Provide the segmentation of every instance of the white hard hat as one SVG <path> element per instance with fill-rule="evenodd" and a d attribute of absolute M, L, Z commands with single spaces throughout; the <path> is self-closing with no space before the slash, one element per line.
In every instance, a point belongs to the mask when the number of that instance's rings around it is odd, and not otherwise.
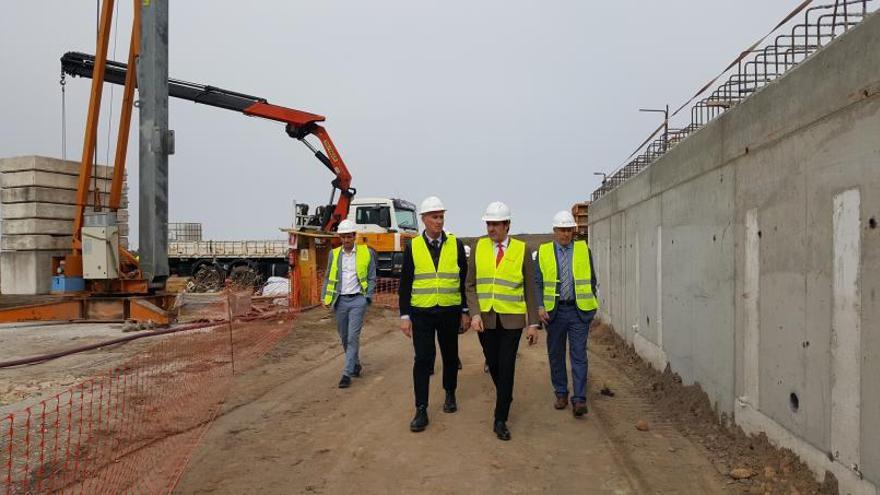
<path fill-rule="evenodd" d="M 578 227 L 571 212 L 563 210 L 556 213 L 553 218 L 553 228 L 571 228 Z"/>
<path fill-rule="evenodd" d="M 338 224 L 337 231 L 338 234 L 342 234 L 353 233 L 357 232 L 357 227 L 355 222 L 349 219 L 344 219 Z"/>
<path fill-rule="evenodd" d="M 509 221 L 511 217 L 510 208 L 502 202 L 497 202 L 497 201 L 489 204 L 486 209 L 484 214 L 482 220 L 486 222 L 495 221 Z"/>
<path fill-rule="evenodd" d="M 420 209 L 420 214 L 430 213 L 431 212 L 444 211 L 446 210 L 443 204 L 439 198 L 435 196 L 431 196 L 424 199 L 421 204 Z"/>

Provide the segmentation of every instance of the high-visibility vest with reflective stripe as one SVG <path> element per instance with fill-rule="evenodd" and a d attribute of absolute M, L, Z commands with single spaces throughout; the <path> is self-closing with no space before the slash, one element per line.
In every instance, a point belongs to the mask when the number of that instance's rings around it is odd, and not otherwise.
<path fill-rule="evenodd" d="M 438 264 L 436 268 L 424 237 L 420 235 L 413 239 L 411 244 L 414 267 L 414 275 L 412 288 L 411 306 L 421 308 L 428 308 L 436 306 L 454 306 L 462 304 L 460 288 L 460 272 L 458 262 L 458 252 L 456 238 L 449 234 L 441 248 Z"/>
<path fill-rule="evenodd" d="M 577 307 L 583 311 L 591 311 L 598 308 L 598 302 L 593 293 L 591 281 L 592 277 L 588 246 L 585 241 L 574 241 L 571 268 L 572 272 L 574 293 Z M 558 282 L 556 252 L 553 241 L 540 245 L 538 259 L 543 278 L 543 304 L 546 311 L 553 311 L 556 305 Z"/>
<path fill-rule="evenodd" d="M 508 246 L 500 263 L 496 266 L 496 257 L 493 240 L 487 238 L 480 238 L 477 244 L 475 257 L 476 276 L 476 290 L 481 312 L 493 310 L 498 313 L 507 314 L 527 314 L 524 286 L 524 278 L 522 272 L 522 267 L 526 250 L 524 242 L 511 238 Z"/>
<path fill-rule="evenodd" d="M 355 246 L 356 264 L 356 272 L 362 293 L 366 295 L 368 284 L 368 271 L 371 258 L 371 254 L 369 248 L 363 244 L 359 244 Z M 333 250 L 331 256 L 329 273 L 324 298 L 324 304 L 328 305 L 331 304 L 337 291 L 336 285 L 339 278 L 339 261 L 341 246 Z"/>

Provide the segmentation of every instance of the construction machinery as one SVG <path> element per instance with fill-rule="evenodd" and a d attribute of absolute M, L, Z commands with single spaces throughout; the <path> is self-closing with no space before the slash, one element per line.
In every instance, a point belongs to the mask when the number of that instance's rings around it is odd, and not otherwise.
<path fill-rule="evenodd" d="M 316 208 L 312 214 L 302 210 L 303 223 L 295 228 L 324 236 L 334 231 L 338 223 L 349 215 L 350 203 L 356 192 L 351 186 L 351 175 L 326 130 L 319 123 L 325 120 L 324 116 L 271 104 L 264 98 L 210 86 L 169 79 L 167 75 L 167 2 L 135 2 L 128 64 L 107 60 L 114 0 L 104 1 L 99 18 L 96 56 L 71 51 L 62 57 L 63 74 L 92 78 L 91 91 L 78 184 L 71 253 L 54 261 L 52 267 L 54 292 L 78 295 L 77 299 L 0 313 L 0 321 L 89 318 L 89 308 L 97 295 L 105 298 L 113 308 L 113 318 L 149 319 L 161 323 L 169 321 L 163 310 L 169 299 L 161 295 L 149 300 L 132 300 L 132 296 L 156 296 L 168 275 L 167 252 L 167 157 L 174 150 L 174 134 L 167 127 L 167 97 L 173 97 L 283 123 L 287 134 L 303 143 L 334 176 L 329 204 Z M 94 204 L 96 213 L 86 215 L 103 86 L 104 82 L 125 85 L 108 209 L 103 211 L 98 190 Z M 135 86 L 140 93 L 141 246 L 140 259 L 119 246 L 115 214 L 120 202 Z M 311 135 L 317 137 L 324 150 L 317 150 L 306 138 Z M 147 314 L 133 310 L 149 303 Z M 389 225 L 387 234 L 398 236 Z M 139 74 L 134 69 L 136 60 Z"/>

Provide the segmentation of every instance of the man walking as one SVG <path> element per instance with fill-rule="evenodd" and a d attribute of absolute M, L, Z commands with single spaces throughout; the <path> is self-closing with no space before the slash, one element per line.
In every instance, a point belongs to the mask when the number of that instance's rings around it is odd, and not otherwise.
<path fill-rule="evenodd" d="M 560 411 L 568 406 L 568 381 L 566 365 L 566 340 L 569 350 L 573 385 L 571 399 L 573 416 L 580 417 L 587 413 L 586 398 L 587 370 L 587 341 L 589 329 L 598 307 L 595 274 L 587 241 L 572 241 L 576 224 L 572 214 L 567 211 L 560 211 L 553 218 L 554 241 L 543 244 L 539 247 L 535 278 L 540 300 L 538 310 L 539 317 L 547 329 L 547 345 L 551 374 L 551 381 L 556 397 L 554 407 Z"/>
<path fill-rule="evenodd" d="M 433 372 L 436 353 L 435 336 L 440 348 L 443 365 L 442 382 L 446 395 L 443 407 L 445 413 L 457 412 L 456 391 L 459 365 L 458 346 L 459 329 L 469 327 L 468 308 L 465 304 L 464 283 L 468 268 L 463 243 L 452 235 L 444 232 L 445 208 L 439 198 L 432 196 L 425 199 L 420 205 L 420 215 L 425 228 L 421 235 L 414 238 L 404 251 L 399 290 L 399 303 L 401 318 L 401 331 L 413 341 L 414 353 L 413 378 L 416 412 L 409 429 L 414 432 L 424 431 L 429 421 L 427 413 L 430 377 Z"/>
<path fill-rule="evenodd" d="M 502 202 L 493 202 L 488 206 L 482 219 L 486 223 L 487 235 L 477 241 L 475 252 L 468 263 L 467 292 L 468 305 L 472 313 L 471 328 L 478 332 L 486 363 L 496 388 L 496 399 L 493 430 L 499 439 L 508 441 L 511 435 L 506 423 L 508 419 L 514 383 L 516 356 L 523 329 L 528 326 L 527 337 L 530 346 L 537 341 L 537 327 L 538 321 L 534 304 L 534 271 L 532 257 L 527 255 L 525 242 L 508 237 L 511 216 L 509 207 Z"/>
<path fill-rule="evenodd" d="M 458 330 L 470 324 L 467 307 L 464 303 L 464 279 L 467 274 L 467 259 L 464 254 L 464 244 L 454 236 L 443 231 L 447 211 L 437 196 L 431 196 L 422 201 L 419 211 L 426 229 L 404 249 L 398 294 L 400 307 L 400 330 L 408 337 L 412 338 L 415 355 L 413 362 L 413 389 L 416 401 L 416 413 L 409 425 L 410 430 L 416 432 L 423 431 L 428 425 L 428 391 L 437 350 L 434 340 L 436 336 L 443 362 L 443 388 L 446 392 L 446 398 L 443 404 L 443 413 L 453 413 L 459 409 L 455 399 L 455 390 L 458 386 Z"/>
<path fill-rule="evenodd" d="M 338 384 L 338 388 L 348 388 L 351 384 L 351 377 L 360 377 L 362 370 L 359 355 L 359 344 L 364 315 L 368 306 L 372 301 L 376 283 L 376 271 L 375 252 L 364 244 L 355 245 L 356 233 L 356 224 L 351 220 L 345 219 L 339 223 L 337 230 L 343 245 L 332 250 L 328 261 L 322 294 L 322 302 L 326 306 L 334 309 L 338 332 L 345 354 L 345 363 L 341 379 Z"/>

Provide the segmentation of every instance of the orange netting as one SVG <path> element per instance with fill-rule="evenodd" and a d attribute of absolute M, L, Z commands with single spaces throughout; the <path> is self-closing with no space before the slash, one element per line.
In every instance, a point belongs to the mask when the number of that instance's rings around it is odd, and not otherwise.
<path fill-rule="evenodd" d="M 232 384 L 234 374 L 250 368 L 293 328 L 295 311 L 265 315 L 249 321 L 202 323 L 201 327 L 156 337 L 154 343 L 120 365 L 22 411 L 0 418 L 0 493 L 7 495 L 62 492 L 85 493 L 159 493 L 172 491 L 195 448 L 218 412 Z M 398 280 L 383 278 L 377 282 L 374 304 L 390 308 L 397 308 Z M 216 306 L 212 299 L 192 314 L 232 314 L 232 308 Z M 226 304 L 234 302 L 230 295 Z"/>
<path fill-rule="evenodd" d="M 292 313 L 258 321 L 227 323 L 156 337 L 156 342 L 121 365 L 15 414 L 0 418 L 0 492 L 7 494 L 70 492 L 78 493 L 169 492 L 176 483 L 196 445 L 219 410 L 232 382 L 233 375 L 250 367 L 292 329 L 293 318 Z"/>

